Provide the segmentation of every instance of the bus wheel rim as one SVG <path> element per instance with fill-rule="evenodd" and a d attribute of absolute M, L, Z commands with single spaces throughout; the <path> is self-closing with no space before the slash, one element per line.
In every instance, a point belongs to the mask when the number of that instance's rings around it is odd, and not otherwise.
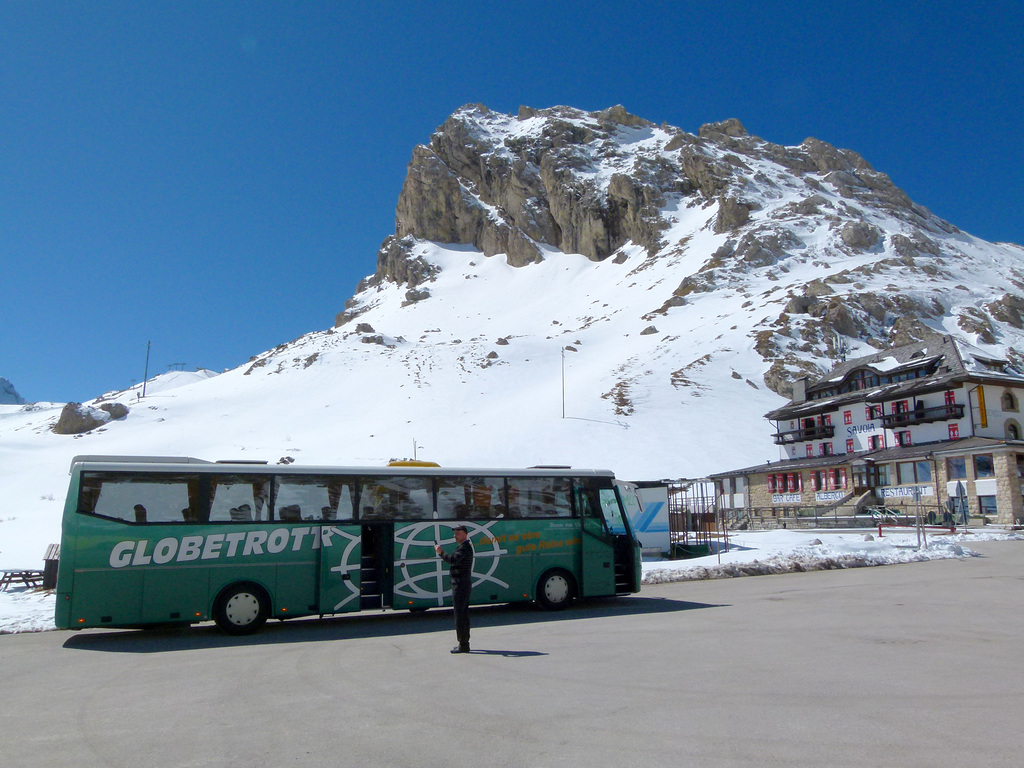
<path fill-rule="evenodd" d="M 547 599 L 555 604 L 563 602 L 568 598 L 569 592 L 569 585 L 564 576 L 558 575 L 553 575 L 546 580 L 544 587 L 544 593 Z"/>
<path fill-rule="evenodd" d="M 231 596 L 225 607 L 225 614 L 231 623 L 237 626 L 245 626 L 255 621 L 260 612 L 260 603 L 256 596 L 247 592 L 243 592 Z"/>

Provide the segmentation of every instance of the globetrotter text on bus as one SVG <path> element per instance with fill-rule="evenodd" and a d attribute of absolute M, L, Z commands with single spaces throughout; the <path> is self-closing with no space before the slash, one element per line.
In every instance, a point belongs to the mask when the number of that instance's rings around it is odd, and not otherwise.
<path fill-rule="evenodd" d="M 331 537 L 342 532 L 332 527 L 315 528 L 309 527 L 297 527 L 266 530 L 255 529 L 244 532 L 217 533 L 185 536 L 180 539 L 173 537 L 162 538 L 151 548 L 148 539 L 120 541 L 112 547 L 109 563 L 112 568 L 217 559 L 280 553 L 288 549 L 296 552 L 308 547 L 314 550 L 332 545 Z"/>

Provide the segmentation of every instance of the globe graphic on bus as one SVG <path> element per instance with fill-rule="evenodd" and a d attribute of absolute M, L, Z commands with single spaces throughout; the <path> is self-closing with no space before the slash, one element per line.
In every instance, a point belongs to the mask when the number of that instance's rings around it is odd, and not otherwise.
<path fill-rule="evenodd" d="M 446 547 L 455 541 L 451 533 L 451 525 L 437 521 L 425 521 L 400 528 L 395 533 L 396 555 L 401 566 L 397 574 L 394 590 L 395 596 L 418 601 L 435 601 L 438 606 L 443 606 L 445 597 L 451 595 L 451 589 L 447 583 L 446 568 L 434 550 L 435 541 Z M 509 585 L 494 576 L 502 555 L 508 552 L 495 539 L 490 529 L 493 523 L 482 524 L 467 522 L 466 526 L 470 540 L 481 544 L 474 543 L 473 588 L 489 582 L 506 589 Z"/>

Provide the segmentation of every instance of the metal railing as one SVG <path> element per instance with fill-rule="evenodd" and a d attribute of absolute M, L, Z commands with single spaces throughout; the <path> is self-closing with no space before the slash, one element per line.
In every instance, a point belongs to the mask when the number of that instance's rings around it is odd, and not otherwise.
<path fill-rule="evenodd" d="M 959 419 L 964 416 L 964 406 L 960 404 L 945 404 L 947 405 L 919 408 L 899 413 L 885 414 L 880 416 L 883 427 L 891 428 L 940 421 Z"/>
<path fill-rule="evenodd" d="M 835 433 L 835 427 L 832 425 L 817 425 L 810 427 L 805 427 L 800 429 L 777 433 L 773 436 L 775 444 L 780 445 L 811 440 L 832 438 Z"/>

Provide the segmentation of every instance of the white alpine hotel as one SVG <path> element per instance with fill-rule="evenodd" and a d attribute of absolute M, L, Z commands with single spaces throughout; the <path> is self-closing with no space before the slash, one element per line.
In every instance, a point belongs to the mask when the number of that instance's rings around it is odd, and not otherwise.
<path fill-rule="evenodd" d="M 843 362 L 818 381 L 797 380 L 790 403 L 765 415 L 776 427 L 774 440 L 785 456 L 781 461 L 716 475 L 720 506 L 730 513 L 768 518 L 853 514 L 866 508 L 884 506 L 912 515 L 921 509 L 931 523 L 947 523 L 967 511 L 974 522 L 1018 523 L 1024 520 L 1021 477 L 1024 472 L 1021 401 L 1024 396 L 1024 376 L 1004 360 L 946 335 Z"/>

